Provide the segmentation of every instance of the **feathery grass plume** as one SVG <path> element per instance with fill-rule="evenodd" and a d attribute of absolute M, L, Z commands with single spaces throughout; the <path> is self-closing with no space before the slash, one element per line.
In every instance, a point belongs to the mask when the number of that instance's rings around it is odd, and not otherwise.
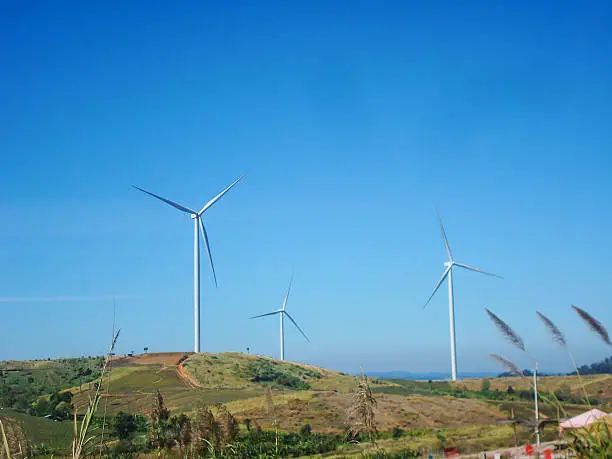
<path fill-rule="evenodd" d="M 212 457 L 216 452 L 216 446 L 219 442 L 219 427 L 210 408 L 203 404 L 199 404 L 196 408 L 192 416 L 192 447 L 194 447 L 197 454 L 203 455 L 212 448 Z"/>
<path fill-rule="evenodd" d="M 217 406 L 217 421 L 219 428 L 219 436 L 221 444 L 221 448 L 226 448 L 232 445 L 232 444 L 236 439 L 239 433 L 239 427 L 238 423 L 232 414 L 225 405 L 219 403 Z"/>
<path fill-rule="evenodd" d="M 488 355 L 496 361 L 502 365 L 507 371 L 516 376 L 522 377 L 523 373 L 517 365 L 511 361 L 504 358 L 496 354 L 491 354 Z"/>
<path fill-rule="evenodd" d="M 574 305 L 571 306 L 592 331 L 599 335 L 604 342 L 609 345 L 612 345 L 612 342 L 606 329 L 600 322 L 588 313 L 582 309 Z"/>
<path fill-rule="evenodd" d="M 356 440 L 359 436 L 364 435 L 368 440 L 373 441 L 377 430 L 375 420 L 375 410 L 377 406 L 377 400 L 373 395 L 366 373 L 362 370 L 361 377 L 357 379 L 355 387 L 352 394 L 351 403 L 348 408 L 347 413 L 350 427 L 348 433 L 351 439 Z"/>
<path fill-rule="evenodd" d="M 504 336 L 508 340 L 515 346 L 523 351 L 526 351 L 526 347 L 521 337 L 505 322 L 495 314 L 487 308 L 485 308 L 487 313 L 496 326 Z"/>
<path fill-rule="evenodd" d="M 547 330 L 551 335 L 554 341 L 563 347 L 567 347 L 567 343 L 563 334 L 557 326 L 548 318 L 544 315 L 538 311 L 536 311 L 538 316 L 545 326 Z"/>
<path fill-rule="evenodd" d="M 564 336 L 560 330 L 552 321 L 542 314 L 540 312 L 536 311 L 537 314 L 553 338 L 553 340 L 566 349 L 576 374 L 579 380 L 586 404 L 590 407 L 590 402 L 589 397 L 587 392 L 579 370 L 577 366 L 574 358 L 568 346 Z"/>

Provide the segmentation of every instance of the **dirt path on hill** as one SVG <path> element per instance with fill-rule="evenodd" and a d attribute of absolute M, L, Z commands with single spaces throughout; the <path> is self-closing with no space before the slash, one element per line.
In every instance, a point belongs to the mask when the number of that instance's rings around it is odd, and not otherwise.
<path fill-rule="evenodd" d="M 183 362 L 182 362 L 177 365 L 177 373 L 183 382 L 185 382 L 188 387 L 195 388 L 200 388 L 202 387 L 198 381 L 187 373 L 183 367 Z"/>

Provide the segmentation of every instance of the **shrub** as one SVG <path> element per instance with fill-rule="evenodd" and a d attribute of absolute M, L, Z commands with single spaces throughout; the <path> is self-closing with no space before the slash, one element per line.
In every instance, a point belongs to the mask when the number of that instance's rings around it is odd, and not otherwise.
<path fill-rule="evenodd" d="M 308 424 L 304 424 L 300 430 L 299 434 L 303 437 L 310 437 L 312 432 L 312 430 L 311 425 L 307 423 Z"/>
<path fill-rule="evenodd" d="M 266 360 L 258 360 L 249 363 L 248 370 L 248 375 L 252 382 L 265 382 L 274 383 L 275 385 L 294 389 L 308 390 L 312 387 L 297 375 L 279 365 L 275 365 L 271 362 Z M 303 376 L 309 375 L 308 370 L 303 370 Z"/>
<path fill-rule="evenodd" d="M 127 440 L 131 439 L 133 435 L 137 430 L 137 425 L 133 415 L 120 411 L 115 417 L 112 424 L 115 433 L 120 440 Z"/>
<path fill-rule="evenodd" d="M 395 440 L 401 437 L 405 434 L 404 430 L 400 428 L 397 426 L 396 426 L 393 428 L 392 435 Z"/>
<path fill-rule="evenodd" d="M 62 401 L 57 404 L 53 410 L 53 415 L 56 419 L 65 420 L 71 419 L 73 416 L 73 406 L 67 402 Z"/>

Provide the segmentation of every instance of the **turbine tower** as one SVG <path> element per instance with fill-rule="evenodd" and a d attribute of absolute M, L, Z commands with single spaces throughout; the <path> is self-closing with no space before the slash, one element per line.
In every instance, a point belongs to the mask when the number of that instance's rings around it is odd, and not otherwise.
<path fill-rule="evenodd" d="M 279 313 L 280 321 L 280 360 L 283 361 L 284 359 L 284 316 L 286 315 L 288 319 L 292 322 L 308 342 L 310 342 L 310 340 L 292 317 L 286 310 L 287 301 L 291 289 L 292 281 L 292 277 L 291 279 L 287 291 L 283 300 L 282 307 L 279 309 L 272 312 L 251 317 L 249 318 L 251 319 L 274 315 Z"/>
<path fill-rule="evenodd" d="M 465 264 L 456 262 L 453 257 L 439 213 L 437 214 L 440 227 L 446 252 L 448 257 L 448 261 L 444 262 L 445 269 L 443 274 L 437 283 L 432 293 L 425 304 L 423 308 L 427 306 L 445 279 L 448 278 L 449 315 L 450 329 L 451 368 L 453 381 L 457 380 L 457 366 L 456 347 L 455 330 L 454 307 L 453 282 L 453 268 L 458 267 L 477 272 L 483 274 L 503 279 L 502 277 Z"/>
<path fill-rule="evenodd" d="M 200 256 L 199 251 L 200 247 L 199 238 L 201 233 L 207 252 L 211 267 L 215 286 L 217 286 L 217 280 L 211 253 L 207 234 L 202 219 L 203 214 L 244 177 L 241 176 L 217 195 L 207 202 L 200 211 L 195 211 L 134 185 L 133 187 L 155 198 L 160 200 L 181 211 L 190 215 L 194 223 L 194 352 L 200 353 Z"/>

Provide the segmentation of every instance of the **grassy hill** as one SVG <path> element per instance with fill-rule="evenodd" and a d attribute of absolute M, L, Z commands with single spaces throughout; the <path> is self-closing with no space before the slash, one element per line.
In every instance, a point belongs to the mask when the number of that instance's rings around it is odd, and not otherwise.
<path fill-rule="evenodd" d="M 107 394 L 103 397 L 98 414 L 112 416 L 121 411 L 146 415 L 150 413 L 153 395 L 159 390 L 164 396 L 166 404 L 173 414 L 190 413 L 199 404 L 225 404 L 240 423 L 247 418 L 264 429 L 272 429 L 272 418 L 268 401 L 264 395 L 267 387 L 271 387 L 275 415 L 283 432 L 297 432 L 307 423 L 315 433 L 342 434 L 347 423 L 346 414 L 356 377 L 301 363 L 283 362 L 271 358 L 237 353 L 203 354 L 181 353 L 158 353 L 126 357 L 114 357 L 103 385 Z M 374 378 L 372 388 L 377 400 L 376 418 L 378 429 L 389 437 L 382 440 L 390 450 L 439 443 L 441 434 L 451 442 L 476 448 L 476 444 L 505 445 L 517 441 L 512 428 L 499 422 L 509 418 L 511 412 L 523 419 L 531 419 L 534 415 L 532 401 L 506 397 L 509 385 L 516 391 L 529 390 L 529 380 L 525 378 L 493 378 L 489 380 L 491 392 L 481 391 L 482 379 L 468 379 L 457 382 L 435 381 L 379 380 Z M 37 442 L 57 444 L 70 440 L 58 438 L 65 434 L 71 423 L 49 421 L 14 412 L 9 412 Z M 612 377 L 608 375 L 596 375 L 583 378 L 589 393 L 605 401 L 612 391 Z M 577 377 L 546 377 L 540 379 L 540 387 L 546 390 L 566 390 L 578 393 L 581 385 Z M 92 382 L 82 384 L 69 388 L 74 395 L 73 402 L 80 412 L 84 412 L 90 393 L 94 386 Z M 586 406 L 563 404 L 568 416 L 585 411 Z M 556 409 L 543 403 L 541 407 L 542 416 L 556 419 Z M 61 373 L 61 363 L 40 362 L 40 367 L 53 369 L 54 374 Z M 392 430 L 404 432 L 399 439 L 390 439 Z M 521 441 L 528 441 L 532 431 L 523 430 Z M 60 384 L 65 384 L 74 372 L 70 371 Z M 556 430 L 552 427 L 548 435 L 554 436 Z M 347 455 L 353 451 L 347 446 Z"/>
<path fill-rule="evenodd" d="M 235 353 L 208 354 L 174 353 L 159 353 L 116 358 L 112 361 L 108 379 L 109 395 L 104 398 L 102 405 L 112 414 L 119 411 L 147 413 L 150 408 L 152 395 L 158 390 L 162 392 L 170 409 L 177 412 L 190 412 L 197 403 L 216 404 L 262 396 L 266 387 L 271 386 L 276 393 L 288 391 L 320 391 L 333 390 L 348 393 L 353 385 L 355 377 L 304 364 L 284 362 L 265 357 Z M 89 387 L 73 388 L 75 405 L 82 408 L 87 404 Z"/>
<path fill-rule="evenodd" d="M 191 356 L 183 363 L 183 367 L 187 374 L 193 378 L 201 388 L 216 389 L 249 389 L 264 388 L 269 385 L 277 389 L 290 389 L 335 390 L 343 392 L 350 391 L 354 383 L 354 377 L 311 365 L 281 361 L 265 357 L 235 353 L 211 354 L 204 353 Z"/>

